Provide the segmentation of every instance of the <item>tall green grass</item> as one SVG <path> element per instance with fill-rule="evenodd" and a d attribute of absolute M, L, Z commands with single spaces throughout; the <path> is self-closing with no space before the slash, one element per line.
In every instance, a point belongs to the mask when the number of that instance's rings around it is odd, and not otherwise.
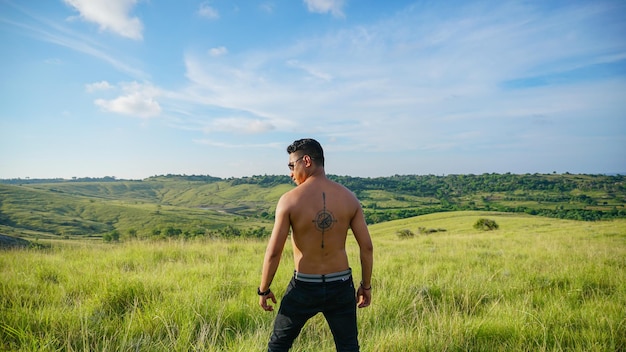
<path fill-rule="evenodd" d="M 626 221 L 598 222 L 578 222 L 508 214 L 460 212 L 436 214 L 370 226 L 375 246 L 373 306 L 358 311 L 362 351 L 626 351 Z M 0 253 L 0 349 L 22 351 L 260 351 L 265 349 L 275 313 L 264 313 L 258 306 L 256 293 L 266 241 L 227 240 L 183 242 L 132 242 L 117 244 L 66 241 L 43 250 L 13 250 Z M 333 351 L 332 337 L 322 317 L 318 315 L 308 323 L 294 346 L 294 351 Z M 272 288 L 280 298 L 293 270 L 291 249 L 287 248 Z M 416 233 L 419 227 L 443 229 L 447 231 L 407 238 L 397 237 L 397 230 L 409 229 Z M 474 230 L 473 225 L 479 217 L 487 217 L 499 223 L 499 230 L 486 232 Z M 357 245 L 351 239 L 349 253 L 357 282 L 360 277 Z"/>

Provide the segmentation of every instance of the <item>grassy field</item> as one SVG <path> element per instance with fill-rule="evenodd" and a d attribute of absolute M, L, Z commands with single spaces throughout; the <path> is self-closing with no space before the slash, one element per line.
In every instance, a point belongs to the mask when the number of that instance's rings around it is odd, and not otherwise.
<path fill-rule="evenodd" d="M 362 351 L 626 351 L 626 221 L 582 222 L 561 220 L 507 213 L 455 212 L 435 214 L 378 224 L 370 227 L 375 246 L 373 306 L 358 312 Z M 111 244 L 82 241 L 56 241 L 49 249 L 0 251 L 0 350 L 25 351 L 263 351 L 270 333 L 274 313 L 263 312 L 258 306 L 256 293 L 265 245 L 261 240 L 197 240 L 164 242 L 139 241 Z M 305 328 L 294 346 L 294 351 L 333 351 L 332 338 L 322 317 L 317 315 Z M 272 288 L 280 298 L 293 270 L 291 250 L 287 249 Z M 474 229 L 473 225 L 481 217 L 496 220 L 499 230 L 485 232 Z M 349 254 L 358 280 L 360 276 L 356 243 L 351 239 Z M 407 229 L 417 234 L 411 238 L 399 238 L 397 232 Z M 440 230 L 428 235 L 418 234 L 420 228 Z"/>

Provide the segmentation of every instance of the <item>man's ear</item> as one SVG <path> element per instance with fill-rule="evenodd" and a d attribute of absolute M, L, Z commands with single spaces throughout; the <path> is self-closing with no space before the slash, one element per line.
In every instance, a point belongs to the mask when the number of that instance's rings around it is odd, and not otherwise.
<path fill-rule="evenodd" d="M 310 166 L 312 164 L 312 160 L 310 156 L 308 155 L 304 155 L 303 157 L 303 161 L 304 161 L 306 166 Z"/>

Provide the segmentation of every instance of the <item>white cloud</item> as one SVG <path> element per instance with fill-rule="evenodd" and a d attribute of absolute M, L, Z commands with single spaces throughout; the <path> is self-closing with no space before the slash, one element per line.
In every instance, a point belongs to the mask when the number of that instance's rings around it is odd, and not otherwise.
<path fill-rule="evenodd" d="M 300 69 L 306 72 L 310 75 L 325 81 L 331 81 L 334 77 L 332 75 L 322 71 L 319 69 L 312 66 L 300 63 L 298 60 L 288 60 L 287 62 L 288 66 Z"/>
<path fill-rule="evenodd" d="M 149 75 L 132 65 L 133 60 L 124 55 L 116 55 L 115 51 L 110 47 L 104 46 L 101 41 L 96 40 L 86 33 L 73 30 L 63 23 L 56 22 L 20 8 L 17 8 L 29 19 L 23 22 L 13 22 L 11 24 L 20 29 L 25 35 L 30 36 L 42 41 L 68 48 L 72 50 L 101 60 L 111 65 L 118 70 L 131 76 L 137 79 L 147 79 Z M 62 64 L 63 62 L 57 59 L 46 60 L 46 63 L 53 64 Z"/>
<path fill-rule="evenodd" d="M 151 98 L 143 96 L 137 93 L 133 93 L 133 94 L 122 96 L 112 100 L 96 99 L 94 103 L 105 110 L 125 115 L 141 117 L 142 118 L 148 118 L 157 116 L 161 113 L 161 108 L 158 102 Z"/>
<path fill-rule="evenodd" d="M 270 14 L 274 12 L 275 5 L 274 3 L 266 2 L 259 5 L 259 8 L 263 11 Z"/>
<path fill-rule="evenodd" d="M 44 59 L 44 63 L 52 65 L 61 65 L 62 63 L 61 59 L 55 58 Z"/>
<path fill-rule="evenodd" d="M 197 12 L 197 14 L 201 17 L 213 20 L 218 19 L 220 16 L 218 11 L 207 3 L 206 2 L 201 4 Z"/>
<path fill-rule="evenodd" d="M 161 95 L 159 90 L 150 85 L 146 85 L 135 82 L 121 84 L 122 89 L 124 94 L 114 99 L 109 100 L 101 99 L 96 99 L 93 103 L 106 111 L 142 118 L 147 118 L 159 116 L 162 110 L 161 106 L 155 98 Z"/>
<path fill-rule="evenodd" d="M 209 54 L 214 57 L 222 56 L 227 54 L 228 52 L 227 48 L 223 47 L 225 46 L 221 46 L 219 47 L 212 48 L 209 50 Z"/>
<path fill-rule="evenodd" d="M 335 17 L 345 17 L 342 9 L 344 5 L 344 0 L 303 0 L 307 7 L 310 12 L 325 14 L 323 13 L 331 13 Z"/>
<path fill-rule="evenodd" d="M 108 90 L 114 88 L 113 86 L 108 83 L 110 82 L 104 81 L 100 81 L 102 82 L 97 82 L 85 85 L 86 91 L 90 93 L 97 91 L 104 90 Z"/>
<path fill-rule="evenodd" d="M 207 129 L 207 131 L 214 131 L 235 133 L 256 134 L 266 132 L 274 129 L 274 126 L 269 122 L 258 119 L 238 118 L 218 118 L 220 119 L 215 119 Z"/>
<path fill-rule="evenodd" d="M 194 139 L 193 142 L 197 144 L 207 145 L 213 147 L 235 149 L 249 149 L 258 148 L 283 149 L 284 145 L 281 143 L 275 143 L 253 144 L 237 143 L 237 144 L 221 142 L 209 139 Z"/>
<path fill-rule="evenodd" d="M 125 37 L 136 40 L 142 40 L 143 23 L 136 17 L 130 17 L 129 13 L 132 8 L 137 2 L 137 0 L 64 0 L 65 3 L 71 6 L 79 12 L 79 17 L 85 21 L 96 23 L 99 27 L 101 31 L 110 31 Z"/>

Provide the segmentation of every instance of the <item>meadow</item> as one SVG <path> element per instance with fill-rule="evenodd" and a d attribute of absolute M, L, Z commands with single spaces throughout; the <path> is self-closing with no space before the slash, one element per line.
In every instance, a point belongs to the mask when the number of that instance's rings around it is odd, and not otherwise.
<path fill-rule="evenodd" d="M 626 351 L 626 219 L 586 222 L 548 218 L 512 213 L 467 211 L 439 213 L 370 225 L 375 248 L 372 306 L 358 311 L 361 351 Z M 0 350 L 20 351 L 265 351 L 275 313 L 264 312 L 258 306 L 257 289 L 266 239 L 221 239 L 199 238 L 194 240 L 103 242 L 81 240 L 51 241 L 50 248 L 4 250 L 0 255 Z M 332 337 L 322 317 L 318 315 L 306 325 L 292 351 L 334 351 Z M 280 300 L 293 269 L 291 250 L 288 245 L 272 288 Z M 357 245 L 352 238 L 348 244 L 356 282 L 360 279 Z M 471 226 L 480 218 L 488 218 L 498 222 L 499 230 L 481 231 Z M 416 234 L 412 237 L 398 237 L 397 232 L 408 229 Z M 420 234 L 419 228 L 439 230 L 429 234 Z"/>

